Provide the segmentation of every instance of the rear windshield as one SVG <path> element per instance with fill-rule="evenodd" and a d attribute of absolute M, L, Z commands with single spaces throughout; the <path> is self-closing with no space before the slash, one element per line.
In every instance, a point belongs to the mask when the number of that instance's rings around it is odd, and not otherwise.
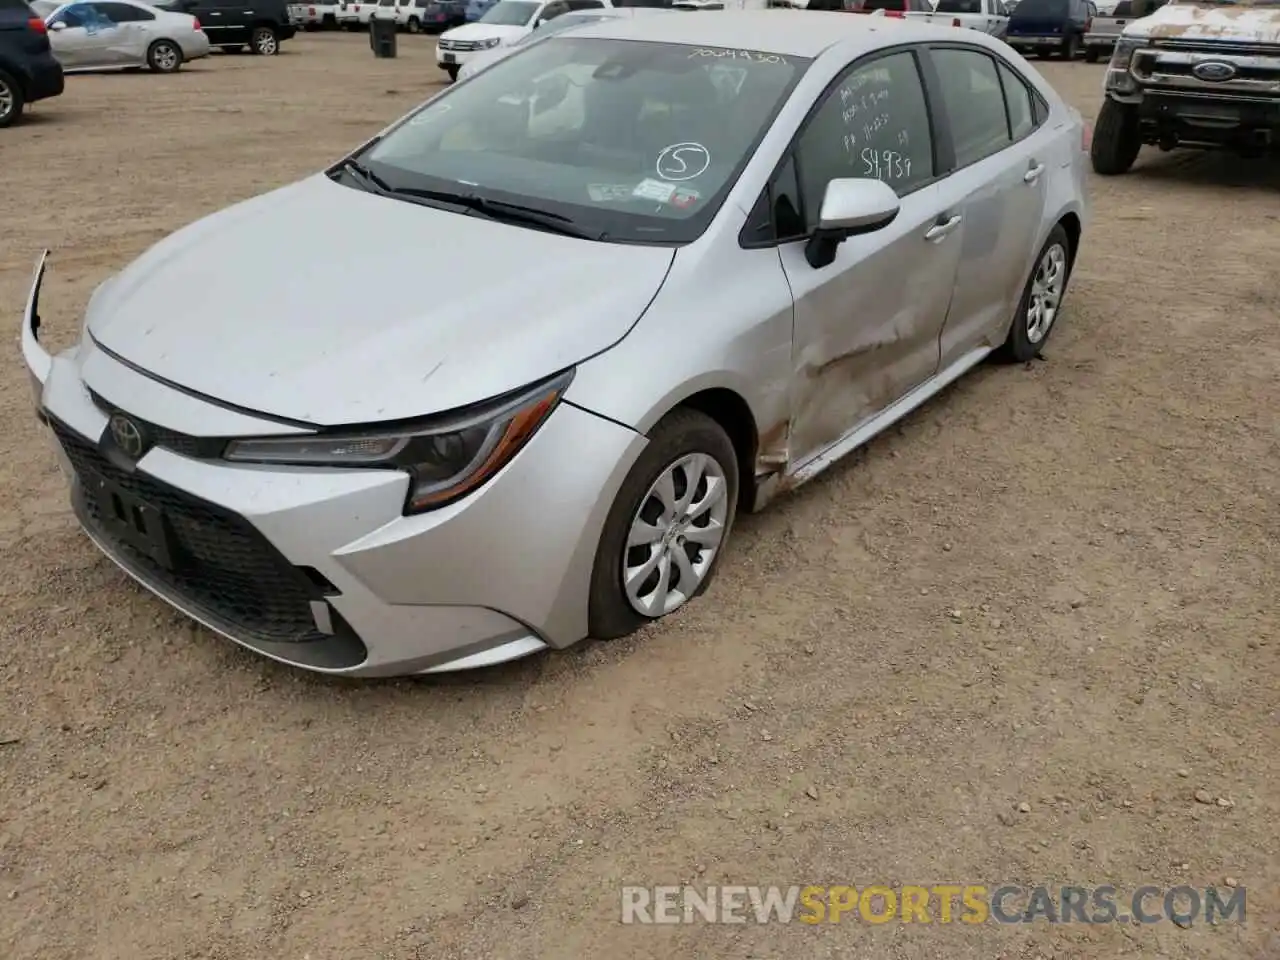
<path fill-rule="evenodd" d="M 939 0 L 934 10 L 939 13 L 952 14 L 982 14 L 982 0 Z"/>
<path fill-rule="evenodd" d="M 1069 0 L 1021 0 L 1016 7 L 1015 16 L 1021 19 L 1033 17 L 1066 17 L 1068 10 Z"/>
<path fill-rule="evenodd" d="M 872 11 L 882 9 L 888 11 L 905 11 L 906 7 L 906 0 L 854 0 L 853 9 L 861 11 Z"/>

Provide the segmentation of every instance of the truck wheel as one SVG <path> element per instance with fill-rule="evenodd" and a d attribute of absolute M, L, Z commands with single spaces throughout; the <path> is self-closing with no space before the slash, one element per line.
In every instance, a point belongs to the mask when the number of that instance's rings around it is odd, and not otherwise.
<path fill-rule="evenodd" d="M 1118 103 L 1108 97 L 1103 103 L 1094 127 L 1090 151 L 1092 165 L 1095 172 L 1106 177 L 1127 173 L 1135 161 L 1142 145 L 1138 114 L 1134 107 Z"/>
<path fill-rule="evenodd" d="M 421 32 L 421 23 L 417 17 L 411 17 L 408 21 L 406 27 L 408 33 L 413 34 L 417 34 Z"/>
<path fill-rule="evenodd" d="M 269 26 L 257 26 L 252 33 L 250 47 L 252 53 L 264 56 L 274 56 L 279 53 L 278 40 L 275 30 Z"/>
<path fill-rule="evenodd" d="M 1086 63 L 1096 63 L 1099 58 L 1099 51 L 1097 47 L 1093 46 L 1086 47 L 1085 56 Z"/>
<path fill-rule="evenodd" d="M 7 73 L 0 71 L 0 128 L 6 128 L 16 123 L 21 117 L 24 107 L 24 100 L 22 88 L 16 80 Z"/>
<path fill-rule="evenodd" d="M 1061 53 L 1063 60 L 1072 61 L 1076 58 L 1079 48 L 1079 37 L 1075 34 L 1071 34 L 1065 41 L 1062 48 Z"/>

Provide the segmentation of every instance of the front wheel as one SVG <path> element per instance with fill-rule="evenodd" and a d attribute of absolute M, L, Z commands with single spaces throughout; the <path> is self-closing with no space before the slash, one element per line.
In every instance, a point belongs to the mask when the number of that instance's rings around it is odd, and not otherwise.
<path fill-rule="evenodd" d="M 1136 108 L 1105 98 L 1093 130 L 1090 151 L 1092 167 L 1099 175 L 1110 176 L 1125 174 L 1132 166 L 1142 146 L 1140 120 Z"/>
<path fill-rule="evenodd" d="M 24 108 L 24 98 L 22 89 L 16 80 L 0 69 L 0 128 L 10 127 L 20 119 Z"/>
<path fill-rule="evenodd" d="M 153 43 L 147 51 L 147 63 L 150 70 L 156 73 L 174 73 L 180 69 L 183 59 L 181 50 L 176 44 L 168 40 L 160 40 Z"/>
<path fill-rule="evenodd" d="M 649 442 L 623 482 L 604 525 L 593 568 L 589 601 L 589 633 L 597 639 L 612 639 L 629 634 L 643 625 L 673 612 L 707 589 L 729 538 L 737 505 L 739 478 L 736 451 L 724 430 L 705 413 L 681 408 L 668 415 L 650 432 Z"/>
<path fill-rule="evenodd" d="M 449 77 L 451 82 L 456 82 L 459 70 L 458 65 L 450 65 L 443 68 Z"/>
<path fill-rule="evenodd" d="M 1005 342 L 1000 349 L 1004 359 L 1014 362 L 1027 362 L 1039 356 L 1055 326 L 1066 291 L 1070 273 L 1070 242 L 1064 228 L 1059 224 L 1054 227 L 1036 259 Z"/>
<path fill-rule="evenodd" d="M 279 50 L 278 38 L 274 29 L 268 26 L 260 26 L 253 29 L 251 41 L 251 49 L 254 54 L 265 56 L 273 56 L 278 54 Z"/>

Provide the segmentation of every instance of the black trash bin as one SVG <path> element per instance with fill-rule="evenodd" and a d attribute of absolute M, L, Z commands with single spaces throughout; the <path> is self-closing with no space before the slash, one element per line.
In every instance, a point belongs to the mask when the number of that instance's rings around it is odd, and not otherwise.
<path fill-rule="evenodd" d="M 370 19 L 370 41 L 375 57 L 380 58 L 395 58 L 397 54 L 397 28 L 394 20 L 374 17 Z"/>

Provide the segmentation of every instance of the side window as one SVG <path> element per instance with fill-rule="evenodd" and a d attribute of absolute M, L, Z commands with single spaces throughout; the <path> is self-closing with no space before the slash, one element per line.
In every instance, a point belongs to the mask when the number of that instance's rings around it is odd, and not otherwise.
<path fill-rule="evenodd" d="M 568 0 L 568 10 L 602 9 L 604 5 L 602 0 Z"/>
<path fill-rule="evenodd" d="M 153 20 L 154 16 L 148 12 L 128 4 L 108 2 L 94 3 L 95 8 L 107 17 L 117 23 L 134 22 Z"/>
<path fill-rule="evenodd" d="M 977 51 L 951 48 L 931 50 L 931 54 L 941 84 L 943 104 L 952 131 L 957 169 L 976 162 L 1006 147 L 1012 142 L 1003 91 L 995 62 L 990 56 Z"/>
<path fill-rule="evenodd" d="M 908 51 L 887 55 L 853 68 L 828 94 L 803 131 L 797 144 L 797 172 L 806 224 L 814 226 L 828 181 L 838 178 L 861 177 L 882 179 L 902 197 L 933 178 L 933 143 L 924 91 L 914 54 Z"/>
<path fill-rule="evenodd" d="M 1030 90 L 1011 68 L 1003 64 L 998 64 L 999 77 L 1003 87 L 1010 131 L 1013 141 L 1017 141 L 1031 133 L 1036 125 Z"/>

